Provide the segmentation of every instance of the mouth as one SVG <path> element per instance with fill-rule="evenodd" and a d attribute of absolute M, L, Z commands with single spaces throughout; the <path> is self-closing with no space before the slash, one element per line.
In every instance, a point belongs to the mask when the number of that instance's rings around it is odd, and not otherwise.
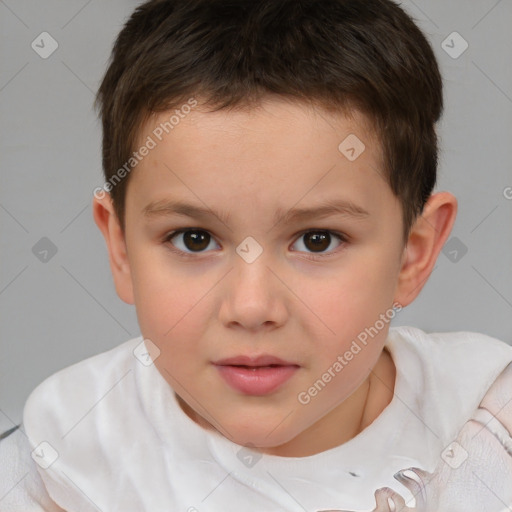
<path fill-rule="evenodd" d="M 256 357 L 240 356 L 234 358 L 224 359 L 213 363 L 226 383 L 234 390 L 245 395 L 258 396 L 267 395 L 276 391 L 284 385 L 297 371 L 300 367 L 298 364 L 282 360 L 273 356 L 265 355 Z"/>
<path fill-rule="evenodd" d="M 262 367 L 273 366 L 298 366 L 296 363 L 287 361 L 271 355 L 264 354 L 256 356 L 250 356 L 242 355 L 230 358 L 222 359 L 214 362 L 215 365 L 228 366 Z"/>
<path fill-rule="evenodd" d="M 272 364 L 270 365 L 257 366 L 243 365 L 221 365 L 224 366 L 231 366 L 244 369 L 255 370 L 266 368 L 274 368 L 284 366 L 288 366 L 286 365 Z"/>

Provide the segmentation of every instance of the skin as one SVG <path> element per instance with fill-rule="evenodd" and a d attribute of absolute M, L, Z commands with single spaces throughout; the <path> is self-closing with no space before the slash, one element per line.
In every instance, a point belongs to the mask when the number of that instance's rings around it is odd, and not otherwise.
<path fill-rule="evenodd" d="M 267 98 L 258 108 L 210 113 L 198 106 L 185 116 L 131 172 L 127 189 L 125 233 L 121 228 L 108 194 L 93 201 L 94 218 L 106 241 L 116 290 L 122 301 L 135 305 L 142 335 L 152 341 L 162 351 L 154 364 L 175 391 L 183 410 L 200 425 L 215 429 L 237 444 L 252 446 L 272 455 L 301 457 L 312 455 L 347 442 L 369 425 L 392 400 L 396 373 L 393 361 L 385 346 L 389 323 L 305 406 L 297 400 L 298 393 L 308 390 L 366 328 L 370 327 L 397 302 L 404 308 L 419 294 L 454 223 L 457 207 L 455 196 L 443 191 L 432 195 L 412 229 L 406 245 L 402 239 L 402 207 L 381 175 L 381 149 L 367 119 L 355 110 L 348 117 L 283 99 Z M 270 354 L 300 366 L 293 376 L 275 392 L 264 396 L 247 396 L 229 387 L 212 361 L 240 355 Z M 298 207 L 310 207 L 328 199 L 350 200 L 368 212 L 364 218 L 337 214 L 324 218 L 307 218 L 294 223 L 276 222 L 273 215 Z M 168 215 L 143 215 L 148 203 L 178 199 L 230 215 L 222 221 L 213 214 L 201 219 Z M 365 150 L 355 161 L 349 161 L 337 147 L 351 133 L 365 143 Z M 235 250 L 250 235 L 264 250 L 256 260 L 248 264 Z M 346 242 L 333 235 L 317 250 L 307 231 L 328 230 L 345 234 Z M 170 239 L 165 236 L 183 227 L 201 230 L 206 242 L 186 242 L 182 234 Z M 171 112 L 153 115 L 140 129 L 140 144 Z"/>

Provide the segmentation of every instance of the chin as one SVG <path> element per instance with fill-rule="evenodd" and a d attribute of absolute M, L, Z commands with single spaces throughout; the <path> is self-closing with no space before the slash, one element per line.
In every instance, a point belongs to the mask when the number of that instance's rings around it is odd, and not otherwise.
<path fill-rule="evenodd" d="M 289 429 L 277 428 L 279 421 L 267 422 L 258 422 L 253 420 L 252 425 L 232 425 L 227 427 L 231 435 L 230 440 L 238 445 L 257 448 L 262 450 L 276 448 L 289 442 L 301 433 L 296 431 L 291 432 Z"/>

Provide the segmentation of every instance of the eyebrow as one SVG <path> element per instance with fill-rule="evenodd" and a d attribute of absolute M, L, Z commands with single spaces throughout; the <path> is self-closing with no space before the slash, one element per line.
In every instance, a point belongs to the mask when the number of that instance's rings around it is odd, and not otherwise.
<path fill-rule="evenodd" d="M 315 206 L 299 208 L 292 208 L 285 212 L 281 209 L 277 210 L 273 220 L 276 224 L 280 222 L 289 223 L 298 222 L 314 218 L 323 218 L 335 215 L 358 219 L 362 219 L 367 218 L 370 214 L 365 209 L 351 201 L 339 199 L 335 199 L 325 201 Z M 164 200 L 162 201 L 152 202 L 143 208 L 142 212 L 145 217 L 150 218 L 171 216 L 175 215 L 184 216 L 201 220 L 213 216 L 217 217 L 222 223 L 229 224 L 230 214 L 223 211 L 215 211 L 206 207 L 191 204 L 181 201 Z"/>

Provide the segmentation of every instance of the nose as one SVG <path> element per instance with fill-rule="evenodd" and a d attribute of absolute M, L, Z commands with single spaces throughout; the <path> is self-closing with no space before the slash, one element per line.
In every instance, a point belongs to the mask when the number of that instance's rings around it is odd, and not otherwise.
<path fill-rule="evenodd" d="M 258 258 L 250 263 L 237 255 L 234 259 L 234 267 L 223 282 L 222 301 L 219 312 L 219 319 L 227 327 L 234 327 L 255 332 L 262 330 L 272 330 L 285 324 L 288 314 L 287 302 L 290 292 L 274 263 L 266 255 L 264 251 Z"/>

